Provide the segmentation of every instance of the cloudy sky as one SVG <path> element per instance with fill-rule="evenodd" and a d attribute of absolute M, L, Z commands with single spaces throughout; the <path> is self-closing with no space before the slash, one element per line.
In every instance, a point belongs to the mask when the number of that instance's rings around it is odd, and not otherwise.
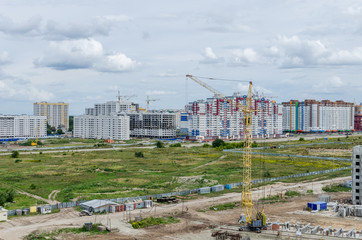
<path fill-rule="evenodd" d="M 132 100 L 144 107 L 147 96 L 161 101 L 152 102 L 151 108 L 183 108 L 186 102 L 213 96 L 210 92 L 185 77 L 186 74 L 227 79 L 252 80 L 257 91 L 276 98 L 279 102 L 294 99 L 302 100 L 308 98 L 362 102 L 362 1 L 342 1 L 322 0 L 318 1 L 278 0 L 243 1 L 237 0 L 220 1 L 212 0 L 186 1 L 158 0 L 149 1 L 91 0 L 0 0 L 0 114 L 32 114 L 32 103 L 36 101 L 62 101 L 70 103 L 70 114 L 83 114 L 85 108 L 97 103 L 116 99 L 117 91 L 126 96 L 137 94 Z M 246 84 L 234 82 L 208 81 L 210 85 L 227 95 L 237 91 L 245 91 Z"/>

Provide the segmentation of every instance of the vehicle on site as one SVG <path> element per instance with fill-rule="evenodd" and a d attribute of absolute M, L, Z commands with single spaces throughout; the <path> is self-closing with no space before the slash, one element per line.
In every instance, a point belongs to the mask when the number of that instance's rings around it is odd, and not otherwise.
<path fill-rule="evenodd" d="M 79 214 L 79 216 L 82 216 L 80 217 L 85 216 L 90 216 L 93 214 L 87 210 L 82 210 Z"/>

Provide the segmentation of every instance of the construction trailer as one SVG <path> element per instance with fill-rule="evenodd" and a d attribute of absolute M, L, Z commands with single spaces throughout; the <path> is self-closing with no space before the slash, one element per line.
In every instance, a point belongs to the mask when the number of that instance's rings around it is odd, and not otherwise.
<path fill-rule="evenodd" d="M 80 204 L 81 208 L 90 212 L 112 212 L 112 206 L 115 206 L 120 204 L 107 200 L 100 200 L 96 199 L 94 200 L 88 201 Z"/>

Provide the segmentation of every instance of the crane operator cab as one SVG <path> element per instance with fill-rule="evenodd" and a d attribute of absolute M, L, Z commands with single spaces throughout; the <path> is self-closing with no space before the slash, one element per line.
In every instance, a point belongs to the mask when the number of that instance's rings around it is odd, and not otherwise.
<path fill-rule="evenodd" d="M 239 228 L 239 231 L 245 231 L 243 230 L 249 231 L 253 231 L 259 233 L 261 232 L 261 230 L 266 228 L 266 217 L 264 213 L 262 212 L 257 212 L 256 217 L 255 219 L 249 219 L 249 222 L 248 220 L 246 216 L 247 215 L 241 215 L 239 220 L 238 223 L 244 225 Z"/>

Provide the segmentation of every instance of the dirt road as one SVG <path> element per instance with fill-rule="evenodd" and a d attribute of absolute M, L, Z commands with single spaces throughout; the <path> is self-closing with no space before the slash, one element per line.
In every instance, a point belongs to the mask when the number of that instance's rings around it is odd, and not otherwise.
<path fill-rule="evenodd" d="M 120 229 L 120 233 L 108 235 L 110 240 L 114 236 L 137 236 L 137 239 L 151 239 L 156 236 L 160 239 L 182 239 L 183 234 L 199 232 L 208 228 L 209 225 L 216 224 L 235 224 L 240 215 L 241 208 L 225 211 L 216 212 L 212 211 L 200 212 L 200 210 L 213 205 L 231 202 L 240 201 L 241 193 L 228 193 L 223 195 L 211 198 L 206 197 L 192 200 L 182 203 L 171 205 L 156 205 L 151 209 L 142 209 L 131 211 L 129 217 L 133 218 L 139 215 L 144 216 L 160 216 L 180 214 L 182 211 L 186 212 L 181 218 L 181 222 L 176 224 L 152 227 L 145 230 L 134 230 L 126 221 L 126 217 L 125 212 L 94 216 L 83 217 L 79 217 L 77 212 L 72 209 L 63 209 L 60 213 L 38 216 L 31 216 L 14 218 L 5 223 L 0 223 L 0 238 L 5 240 L 20 239 L 34 231 L 48 231 L 54 229 L 70 227 L 80 227 L 86 222 L 100 222 L 106 225 Z M 308 196 L 294 199 L 290 202 L 279 204 L 271 204 L 265 207 L 265 211 L 271 220 L 308 222 L 336 226 L 347 227 L 356 225 L 355 220 L 345 218 L 342 223 L 339 218 L 311 215 L 307 215 L 303 211 L 301 215 L 297 210 L 302 210 L 302 206 L 306 206 L 306 201 L 312 200 L 316 200 L 317 196 Z M 326 185 L 331 184 L 331 180 L 326 180 L 321 181 L 296 183 L 278 183 L 253 191 L 253 196 L 256 200 L 266 194 L 274 195 L 287 190 L 295 190 L 304 194 L 308 190 L 313 190 L 314 194 L 322 193 L 322 187 Z M 333 182 L 342 182 L 348 179 L 348 177 L 332 179 Z M 361 220 L 359 222 L 360 226 L 355 226 L 356 229 L 362 228 Z M 103 234 L 102 239 L 107 239 Z"/>

